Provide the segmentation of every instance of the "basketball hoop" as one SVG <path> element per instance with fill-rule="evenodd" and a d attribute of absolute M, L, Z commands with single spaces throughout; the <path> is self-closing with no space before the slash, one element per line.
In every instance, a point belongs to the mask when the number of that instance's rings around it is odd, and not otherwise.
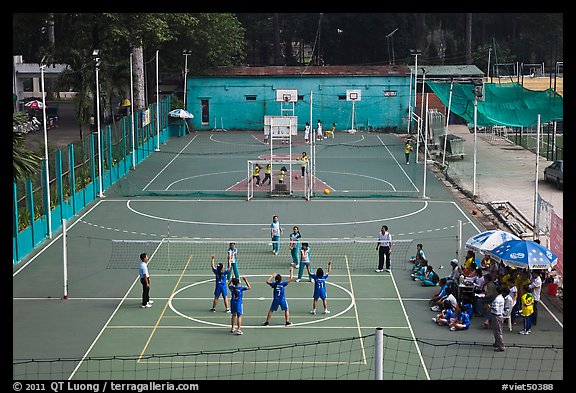
<path fill-rule="evenodd" d="M 284 102 L 290 102 L 291 98 L 291 95 L 287 94 L 286 93 L 283 97 Z"/>

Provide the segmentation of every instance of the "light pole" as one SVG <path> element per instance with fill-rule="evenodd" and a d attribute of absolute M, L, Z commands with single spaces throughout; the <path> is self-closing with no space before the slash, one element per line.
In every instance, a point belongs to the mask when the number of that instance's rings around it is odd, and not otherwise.
<path fill-rule="evenodd" d="M 47 135 L 46 113 L 45 94 L 44 74 L 44 70 L 46 67 L 46 62 L 47 58 L 43 57 L 40 65 L 41 77 L 42 99 L 43 121 L 44 140 L 45 162 L 45 175 L 47 203 L 46 214 L 47 217 L 48 233 L 49 238 L 52 238 L 52 228 L 51 211 L 50 188 L 49 161 Z"/>
<path fill-rule="evenodd" d="M 399 29 L 397 28 L 390 33 L 386 36 L 387 39 L 391 39 L 392 41 L 392 65 L 395 65 L 394 52 L 394 50 L 393 37 L 394 33 Z M 390 52 L 389 54 L 389 64 L 390 62 Z"/>
<path fill-rule="evenodd" d="M 410 51 L 411 55 L 415 56 L 414 78 L 414 108 L 411 112 L 415 113 L 417 101 L 417 79 L 418 63 L 417 59 L 420 54 L 420 50 L 416 49 L 410 49 Z M 411 122 L 412 119 L 410 117 L 409 121 Z"/>
<path fill-rule="evenodd" d="M 159 151 L 160 149 L 160 139 L 159 118 L 160 107 L 159 92 L 159 81 L 158 60 L 158 54 L 159 50 L 157 50 L 156 53 L 156 96 L 157 100 L 156 111 L 156 120 L 157 142 L 157 146 L 155 150 L 155 151 Z"/>
<path fill-rule="evenodd" d="M 131 127 L 132 161 L 132 170 L 135 170 L 135 164 L 136 166 L 135 157 L 135 138 L 134 109 L 133 86 L 133 54 L 131 51 L 130 56 L 130 74 L 131 104 L 130 108 L 131 112 Z"/>
<path fill-rule="evenodd" d="M 188 56 L 192 54 L 188 51 L 184 51 L 183 54 L 185 57 L 184 79 L 184 90 L 183 95 L 184 109 L 187 110 L 187 74 L 188 70 L 187 61 Z"/>
<path fill-rule="evenodd" d="M 99 158 L 98 159 L 99 185 L 99 196 L 100 198 L 104 197 L 103 192 L 103 184 L 102 161 L 101 141 L 100 128 L 100 116 L 99 93 L 99 67 L 101 63 L 100 58 L 102 52 L 98 49 L 94 49 L 92 55 L 94 59 L 95 63 L 96 95 L 96 122 L 97 132 L 98 154 Z"/>

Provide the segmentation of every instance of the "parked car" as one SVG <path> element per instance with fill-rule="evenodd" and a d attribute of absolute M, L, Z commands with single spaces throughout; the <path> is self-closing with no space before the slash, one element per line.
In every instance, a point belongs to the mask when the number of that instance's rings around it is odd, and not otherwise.
<path fill-rule="evenodd" d="M 550 182 L 555 183 L 559 189 L 563 188 L 563 160 L 557 160 L 550 165 L 544 169 L 544 180 Z"/>

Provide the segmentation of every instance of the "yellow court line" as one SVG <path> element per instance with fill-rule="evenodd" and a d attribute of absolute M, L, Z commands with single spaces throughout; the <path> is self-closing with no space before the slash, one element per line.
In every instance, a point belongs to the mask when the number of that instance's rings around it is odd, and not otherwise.
<path fill-rule="evenodd" d="M 352 299 L 354 303 L 354 309 L 357 326 L 359 334 L 359 337 L 362 337 L 362 333 L 358 314 L 358 310 L 356 306 L 356 301 L 354 293 L 354 289 L 351 276 L 347 255 L 344 255 L 344 257 L 347 269 L 350 286 L 350 288 L 352 295 Z M 365 364 L 367 363 L 365 350 L 364 343 L 363 339 L 360 339 L 360 343 L 362 350 L 362 357 Z"/>
<path fill-rule="evenodd" d="M 166 311 L 171 299 L 179 285 L 190 262 L 192 258 L 191 254 L 182 272 L 179 277 L 177 282 L 170 295 L 155 325 L 146 343 L 137 360 L 137 363 L 139 363 L 147 348 L 163 317 Z"/>

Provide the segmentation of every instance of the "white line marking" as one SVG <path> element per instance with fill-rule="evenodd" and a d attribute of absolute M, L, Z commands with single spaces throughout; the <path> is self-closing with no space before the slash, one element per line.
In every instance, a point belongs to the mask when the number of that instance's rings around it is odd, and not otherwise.
<path fill-rule="evenodd" d="M 161 169 L 155 177 L 141 190 L 144 191 L 145 191 L 148 186 L 168 167 L 180 154 L 183 151 L 195 140 L 198 135 L 195 135 L 194 138 L 191 139 L 176 155 L 173 159 L 169 161 L 162 170 Z"/>

